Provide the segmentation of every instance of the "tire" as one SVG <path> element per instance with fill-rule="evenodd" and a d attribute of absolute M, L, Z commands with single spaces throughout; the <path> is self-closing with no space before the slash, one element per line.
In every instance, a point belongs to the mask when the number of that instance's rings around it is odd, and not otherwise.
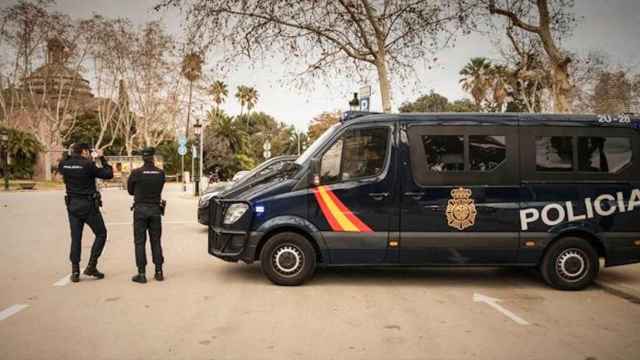
<path fill-rule="evenodd" d="M 291 232 L 284 232 L 275 235 L 267 240 L 261 251 L 260 256 L 261 267 L 263 272 L 268 279 L 275 284 L 287 286 L 296 286 L 302 284 L 313 276 L 316 266 L 316 253 L 314 248 L 310 242 L 303 236 L 299 234 Z"/>
<path fill-rule="evenodd" d="M 591 284 L 596 277 L 599 271 L 599 258 L 597 253 L 593 246 L 585 239 L 576 237 L 566 237 L 558 240 L 552 244 L 545 254 L 542 262 L 540 266 L 540 271 L 545 282 L 552 287 L 561 290 L 582 290 Z"/>

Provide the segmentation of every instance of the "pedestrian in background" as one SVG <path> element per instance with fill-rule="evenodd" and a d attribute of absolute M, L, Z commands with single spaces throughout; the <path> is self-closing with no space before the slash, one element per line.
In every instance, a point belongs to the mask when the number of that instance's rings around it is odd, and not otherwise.
<path fill-rule="evenodd" d="M 71 236 L 70 260 L 72 264 L 71 282 L 76 282 L 80 281 L 80 268 L 82 232 L 85 224 L 90 227 L 95 236 L 88 264 L 83 274 L 100 279 L 104 278 L 104 274 L 97 269 L 97 264 L 106 242 L 107 232 L 100 209 L 102 205 L 101 197 L 96 187 L 96 178 L 105 179 L 113 179 L 113 170 L 104 157 L 101 150 L 92 154 L 89 144 L 73 144 L 71 148 L 71 155 L 59 163 L 58 170 L 63 177 L 66 189 L 65 203 L 67 207 Z M 101 163 L 101 167 L 95 166 L 94 155 Z"/>
<path fill-rule="evenodd" d="M 161 217 L 164 213 L 165 202 L 162 200 L 161 196 L 165 182 L 165 172 L 154 165 L 155 148 L 145 148 L 142 152 L 144 165 L 132 171 L 127 186 L 129 194 L 134 196 L 133 215 L 135 256 L 138 273 L 131 280 L 140 283 L 146 283 L 146 266 L 147 262 L 145 249 L 146 237 L 148 231 L 153 261 L 155 267 L 155 278 L 158 282 L 164 280 L 162 267 L 164 262 L 161 243 L 162 223 Z"/>

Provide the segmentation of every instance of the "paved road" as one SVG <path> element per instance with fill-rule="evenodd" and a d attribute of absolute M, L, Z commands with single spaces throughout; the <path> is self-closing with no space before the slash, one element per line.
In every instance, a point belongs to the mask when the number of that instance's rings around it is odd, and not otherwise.
<path fill-rule="evenodd" d="M 53 285 L 68 274 L 68 226 L 61 191 L 0 194 L 0 359 L 390 359 L 637 359 L 640 352 L 640 306 L 595 288 L 580 292 L 551 291 L 531 272 L 501 269 L 322 269 L 310 284 L 296 288 L 274 287 L 262 276 L 259 267 L 224 263 L 206 254 L 206 230 L 194 222 L 195 200 L 170 187 L 166 196 L 171 203 L 163 227 L 167 281 L 139 285 L 129 281 L 135 270 L 128 195 L 119 190 L 104 190 L 105 216 L 110 234 L 100 267 L 108 277 L 104 280 L 84 280 L 77 284 Z M 481 302 L 474 302 L 474 293 L 503 300 L 495 306 Z M 83 246 L 83 263 L 87 259 L 92 240 L 88 231 Z M 523 326 L 509 317 L 510 313 L 529 324 Z"/>

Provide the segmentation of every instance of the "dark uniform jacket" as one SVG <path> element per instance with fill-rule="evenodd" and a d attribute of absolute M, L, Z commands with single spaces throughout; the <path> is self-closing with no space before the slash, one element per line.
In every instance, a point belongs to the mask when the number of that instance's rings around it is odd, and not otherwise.
<path fill-rule="evenodd" d="M 134 204 L 160 204 L 161 200 L 161 195 L 165 181 L 165 172 L 152 164 L 145 164 L 145 165 L 132 171 L 131 175 L 129 176 L 127 189 L 130 195 L 134 195 Z"/>
<path fill-rule="evenodd" d="M 99 158 L 103 166 L 102 168 L 97 167 L 94 162 L 79 155 L 73 155 L 60 162 L 58 167 L 59 173 L 63 175 L 67 194 L 70 196 L 90 196 L 97 192 L 95 178 L 106 179 L 113 179 L 113 168 L 108 163 L 104 157 Z"/>

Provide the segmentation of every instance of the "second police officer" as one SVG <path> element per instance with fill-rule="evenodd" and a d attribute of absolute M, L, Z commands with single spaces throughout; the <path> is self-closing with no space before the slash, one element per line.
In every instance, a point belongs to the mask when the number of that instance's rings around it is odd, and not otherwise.
<path fill-rule="evenodd" d="M 127 186 L 129 194 L 134 196 L 133 215 L 135 256 L 138 273 L 131 280 L 140 283 L 146 283 L 146 266 L 147 262 L 145 249 L 146 237 L 148 232 L 151 247 L 153 262 L 155 266 L 155 280 L 164 281 L 162 266 L 164 261 L 161 243 L 161 236 L 162 228 L 161 217 L 164 213 L 165 202 L 161 198 L 165 180 L 165 172 L 154 165 L 155 148 L 145 148 L 142 152 L 144 165 L 132 171 Z"/>

